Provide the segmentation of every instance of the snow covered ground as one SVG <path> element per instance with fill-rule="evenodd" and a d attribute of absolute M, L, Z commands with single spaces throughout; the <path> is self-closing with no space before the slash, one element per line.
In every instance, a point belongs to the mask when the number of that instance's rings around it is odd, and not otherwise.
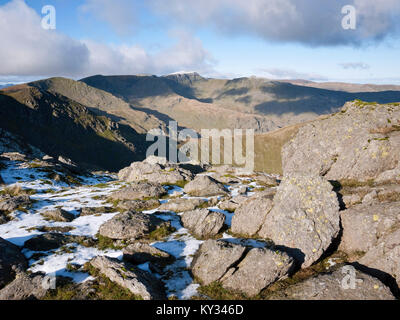
<path fill-rule="evenodd" d="M 112 206 L 105 201 L 106 196 L 112 192 L 127 185 L 116 180 L 116 176 L 108 175 L 78 176 L 83 185 L 77 186 L 71 186 L 64 182 L 57 182 L 49 179 L 44 171 L 25 162 L 8 161 L 5 168 L 1 169 L 1 176 L 7 185 L 18 184 L 24 189 L 33 190 L 31 197 L 35 203 L 26 212 L 16 211 L 11 214 L 12 220 L 0 226 L 0 237 L 22 247 L 26 241 L 37 235 L 44 234 L 36 227 L 71 227 L 65 235 L 71 235 L 95 237 L 101 225 L 118 213 L 106 213 L 79 217 L 79 209 L 86 207 L 99 207 Z M 174 296 L 180 299 L 189 299 L 198 294 L 197 289 L 199 285 L 194 283 L 190 271 L 190 265 L 196 252 L 203 241 L 197 240 L 181 225 L 179 213 L 155 210 L 143 211 L 147 214 L 153 214 L 160 218 L 170 222 L 176 231 L 165 239 L 153 243 L 150 245 L 167 252 L 176 258 L 175 262 L 169 265 L 164 269 L 162 274 L 154 274 L 165 283 L 168 296 Z M 22 252 L 29 260 L 29 270 L 33 272 L 41 271 L 49 275 L 66 276 L 71 278 L 78 283 L 91 279 L 90 275 L 86 273 L 68 271 L 68 265 L 73 264 L 82 265 L 97 256 L 102 255 L 122 259 L 122 250 L 100 250 L 96 248 L 86 247 L 76 243 L 72 243 L 58 249 L 45 252 L 35 252 L 25 248 Z M 45 220 L 39 213 L 56 208 L 60 208 L 72 213 L 78 217 L 71 222 L 54 222 Z M 256 247 L 266 246 L 263 241 L 237 239 L 225 233 L 222 238 L 230 241 Z M 228 187 L 233 197 L 237 196 L 241 186 L 245 185 L 257 187 L 255 183 L 245 183 Z M 208 209 L 223 213 L 226 217 L 226 224 L 230 226 L 233 214 L 222 210 L 215 206 Z M 178 186 L 171 186 L 168 191 L 169 195 L 179 193 L 188 198 Z M 149 265 L 145 263 L 139 267 L 150 272 Z M 159 204 L 170 200 L 162 199 Z"/>

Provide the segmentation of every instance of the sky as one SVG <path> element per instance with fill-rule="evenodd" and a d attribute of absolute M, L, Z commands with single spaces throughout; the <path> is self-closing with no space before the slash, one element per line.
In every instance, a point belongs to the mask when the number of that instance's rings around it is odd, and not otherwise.
<path fill-rule="evenodd" d="M 206 77 L 227 78 L 254 76 L 275 79 L 302 79 L 314 81 L 335 81 L 384 84 L 400 84 L 400 0 L 192 0 L 0 0 L 0 84 L 10 82 L 16 83 L 55 76 L 61 76 L 77 79 L 93 75 L 148 74 L 162 75 L 182 71 L 195 71 Z M 55 9 L 55 19 L 48 19 L 48 11 L 41 11 L 49 5 Z M 352 24 L 352 28 L 343 28 L 343 21 Z M 51 21 L 55 29 L 48 29 Z"/>

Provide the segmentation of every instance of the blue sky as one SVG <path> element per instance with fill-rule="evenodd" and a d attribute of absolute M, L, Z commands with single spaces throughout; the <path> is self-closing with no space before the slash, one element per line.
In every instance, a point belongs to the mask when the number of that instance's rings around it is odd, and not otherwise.
<path fill-rule="evenodd" d="M 187 0 L 25 0 L 0 1 L 0 24 L 3 44 L 0 50 L 0 59 L 8 62 L 0 66 L 0 82 L 21 81 L 52 76 L 65 76 L 77 79 L 94 74 L 123 74 L 146 73 L 159 75 L 179 71 L 197 71 L 205 76 L 224 77 L 256 76 L 279 79 L 304 79 L 318 81 L 338 81 L 368 83 L 387 83 L 400 84 L 400 65 L 398 61 L 400 45 L 400 0 L 332 0 L 322 5 L 321 1 L 299 0 L 205 0 L 201 1 Z M 51 4 L 56 8 L 56 30 L 45 30 L 40 26 L 42 6 Z M 341 25 L 342 7 L 348 3 L 356 9 L 357 25 L 355 30 L 344 30 Z"/>

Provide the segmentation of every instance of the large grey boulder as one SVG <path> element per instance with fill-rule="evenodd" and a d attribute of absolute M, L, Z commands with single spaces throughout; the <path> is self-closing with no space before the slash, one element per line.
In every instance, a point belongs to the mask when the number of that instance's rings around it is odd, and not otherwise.
<path fill-rule="evenodd" d="M 0 211 L 11 212 L 15 211 L 16 210 L 21 207 L 25 207 L 24 208 L 28 206 L 32 203 L 29 196 L 27 195 L 12 196 L 6 195 L 7 196 L 0 197 Z"/>
<path fill-rule="evenodd" d="M 391 203 L 379 203 L 371 205 L 360 204 L 341 212 L 341 219 L 343 232 L 339 249 L 350 255 L 358 253 L 365 253 L 377 245 L 379 239 L 391 232 L 393 227 L 400 222 L 400 202 L 395 202 Z"/>
<path fill-rule="evenodd" d="M 157 278 L 147 272 L 134 267 L 129 267 L 125 265 L 118 260 L 103 256 L 98 256 L 90 261 L 90 264 L 95 268 L 103 275 L 113 282 L 127 289 L 135 295 L 139 296 L 145 300 L 160 300 L 165 299 L 165 294 L 162 285 Z"/>
<path fill-rule="evenodd" d="M 222 278 L 227 271 L 243 256 L 246 250 L 246 247 L 221 240 L 208 240 L 201 245 L 192 262 L 192 273 L 203 285 L 207 285 Z"/>
<path fill-rule="evenodd" d="M 115 192 L 111 194 L 110 198 L 116 200 L 145 200 L 149 198 L 159 198 L 167 193 L 166 191 L 160 184 L 156 183 L 143 182 L 139 183 L 135 183 L 129 186 Z"/>
<path fill-rule="evenodd" d="M 10 283 L 0 291 L 0 300 L 39 300 L 45 297 L 46 293 L 48 292 L 49 286 L 48 279 L 42 274 L 38 273 L 29 275 L 25 273 L 20 273 L 16 276 L 15 280 Z"/>
<path fill-rule="evenodd" d="M 242 292 L 249 296 L 255 296 L 262 290 L 271 284 L 289 275 L 294 266 L 294 260 L 285 253 L 279 251 L 266 248 L 253 248 L 248 252 L 243 260 L 239 263 L 237 267 L 231 268 L 221 280 L 223 287 L 228 289 Z"/>
<path fill-rule="evenodd" d="M 378 279 L 356 270 L 351 266 L 346 266 L 345 269 L 340 268 L 332 273 L 322 274 L 308 279 L 278 292 L 270 297 L 270 299 L 287 300 L 395 300 L 389 288 L 379 281 Z"/>
<path fill-rule="evenodd" d="M 100 226 L 99 231 L 100 235 L 113 239 L 118 240 L 138 239 L 143 238 L 147 236 L 153 231 L 160 227 L 165 226 L 171 224 L 152 215 L 128 211 L 117 215 Z"/>
<path fill-rule="evenodd" d="M 358 261 L 361 265 L 366 266 L 377 276 L 382 276 L 382 273 L 385 273 L 384 277 L 391 277 L 396 280 L 398 286 L 400 287 L 400 228 L 397 224 L 396 228 L 379 239 L 376 245 L 372 248 L 360 259 Z"/>
<path fill-rule="evenodd" d="M 52 210 L 49 210 L 42 213 L 40 214 L 44 217 L 49 220 L 60 222 L 70 222 L 74 220 L 75 219 L 75 215 L 62 209 L 56 209 Z"/>
<path fill-rule="evenodd" d="M 264 223 L 259 233 L 261 237 L 272 240 L 277 245 L 284 246 L 291 250 L 296 259 L 305 267 L 309 266 L 319 259 L 337 236 L 340 230 L 340 222 L 339 205 L 337 196 L 332 190 L 332 186 L 329 182 L 322 178 L 317 176 L 306 176 L 293 174 L 291 177 L 284 177 L 280 185 L 274 198 L 274 207 L 267 215 Z"/>
<path fill-rule="evenodd" d="M 252 236 L 256 235 L 264 223 L 267 215 L 272 210 L 273 204 L 271 197 L 262 195 L 256 195 L 241 204 L 236 210 L 234 215 L 232 219 L 231 230 L 233 233 L 241 235 Z"/>
<path fill-rule="evenodd" d="M 180 212 L 189 211 L 193 210 L 205 203 L 206 201 L 202 199 L 194 198 L 190 199 L 182 198 L 178 198 L 176 199 L 172 199 L 167 202 L 163 204 L 159 207 L 159 210 L 163 210 L 175 212 L 180 213 Z"/>
<path fill-rule="evenodd" d="M 357 101 L 346 103 L 338 113 L 313 122 L 301 128 L 295 137 L 282 148 L 282 162 L 284 174 L 289 175 L 296 172 L 300 172 L 305 175 L 323 175 L 329 180 L 342 180 L 353 179 L 359 181 L 366 181 L 372 179 L 381 182 L 392 180 L 400 181 L 400 155 L 398 151 L 400 146 L 400 106 L 392 104 L 387 105 L 369 104 Z"/>
<path fill-rule="evenodd" d="M 190 195 L 200 197 L 207 197 L 227 194 L 227 191 L 223 184 L 210 177 L 206 175 L 198 175 L 194 180 L 185 185 L 184 192 Z"/>
<path fill-rule="evenodd" d="M 188 181 L 192 180 L 194 175 L 188 170 L 184 169 L 177 165 L 170 165 L 167 163 L 164 164 L 154 163 L 143 161 L 145 162 L 136 162 L 132 163 L 129 167 L 122 169 L 118 174 L 119 179 L 127 182 L 150 181 L 162 184 L 172 184 L 184 181 Z"/>
<path fill-rule="evenodd" d="M 213 236 L 217 235 L 223 226 L 225 221 L 225 215 L 221 213 L 208 210 L 209 209 L 196 209 L 198 210 L 189 211 L 182 214 L 181 218 L 183 226 L 189 230 L 193 234 L 198 238 L 204 239 L 213 237 Z"/>
<path fill-rule="evenodd" d="M 15 275 L 19 273 L 24 271 L 27 267 L 27 262 L 25 258 L 20 251 L 18 247 L 11 243 L 1 238 L 0 239 L 0 288 L 2 287 L 14 279 Z"/>

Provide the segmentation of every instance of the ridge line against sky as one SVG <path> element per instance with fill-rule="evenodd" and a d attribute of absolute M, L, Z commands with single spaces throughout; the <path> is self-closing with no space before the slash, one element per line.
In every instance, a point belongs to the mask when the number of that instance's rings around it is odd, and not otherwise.
<path fill-rule="evenodd" d="M 400 26 L 400 0 L 338 0 L 325 2 L 305 0 L 150 0 L 88 0 L 76 1 L 54 0 L 0 0 L 0 25 L 2 44 L 0 50 L 0 83 L 19 82 L 54 76 L 63 76 L 76 79 L 96 74 L 136 74 L 141 73 L 161 75 L 184 70 L 193 70 L 207 77 L 230 78 L 253 75 L 273 79 L 301 79 L 315 81 L 335 81 L 384 84 L 400 84 L 400 65 L 398 61 Z M 346 4 L 356 7 L 357 25 L 356 30 L 344 30 L 341 23 L 344 16 L 341 10 Z M 56 10 L 56 30 L 46 30 L 41 27 L 42 9 L 46 5 L 53 5 Z"/>

